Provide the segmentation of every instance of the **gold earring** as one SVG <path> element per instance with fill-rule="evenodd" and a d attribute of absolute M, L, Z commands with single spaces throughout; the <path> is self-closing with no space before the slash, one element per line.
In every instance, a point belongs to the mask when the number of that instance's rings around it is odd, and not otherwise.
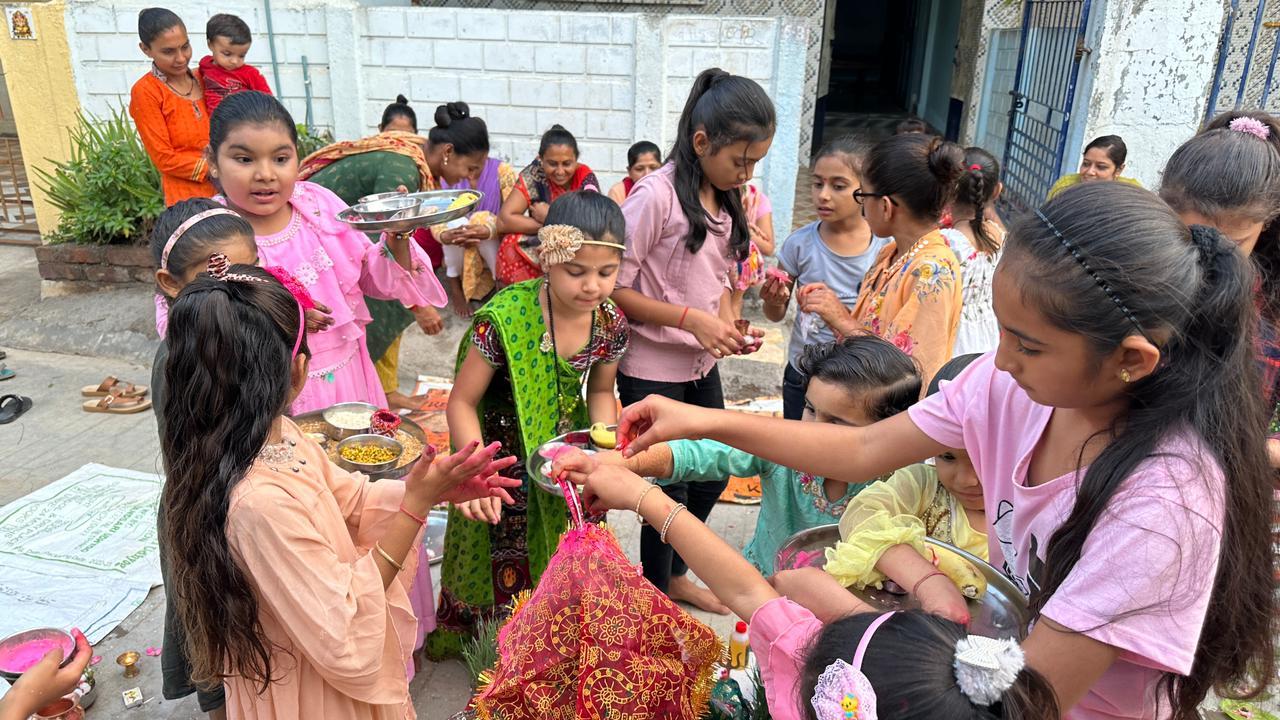
<path fill-rule="evenodd" d="M 1131 382 L 1131 376 L 1130 372 L 1126 369 L 1122 369 L 1120 372 L 1120 378 L 1122 382 L 1127 384 Z"/>
<path fill-rule="evenodd" d="M 449 163 L 449 156 L 445 154 L 444 159 L 444 164 L 446 167 Z"/>

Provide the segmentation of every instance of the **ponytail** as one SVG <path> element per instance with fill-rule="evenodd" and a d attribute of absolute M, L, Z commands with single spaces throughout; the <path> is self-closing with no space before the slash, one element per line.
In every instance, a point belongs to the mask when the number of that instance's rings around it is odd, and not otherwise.
<path fill-rule="evenodd" d="M 1016 275 L 1023 303 L 1038 308 L 1052 324 L 1088 339 L 1100 359 L 1135 332 L 1162 339 L 1161 362 L 1153 373 L 1127 386 L 1129 408 L 1113 426 L 1100 432 L 1109 442 L 1078 479 L 1074 508 L 1049 541 L 1039 587 L 1032 589 L 1031 608 L 1037 616 L 1072 572 L 1091 533 L 1126 480 L 1171 437 L 1189 432 L 1201 441 L 1206 457 L 1190 451 L 1176 460 L 1192 470 L 1186 482 L 1198 482 L 1215 462 L 1225 478 L 1220 552 L 1208 606 L 1190 676 L 1165 673 L 1159 685 L 1177 720 L 1197 718 L 1196 707 L 1213 686 L 1228 686 L 1245 694 L 1264 688 L 1275 666 L 1272 630 L 1274 599 L 1273 555 L 1269 536 L 1273 471 L 1267 464 L 1263 432 L 1267 421 L 1254 354 L 1254 331 L 1257 321 L 1252 292 L 1255 277 L 1245 257 L 1217 231 L 1203 227 L 1187 228 L 1165 204 L 1149 192 L 1122 183 L 1089 183 L 1068 189 L 1011 229 L 1001 267 Z M 1178 603 L 1205 591 L 1196 577 L 1177 580 Z M 1194 574 L 1198 568 L 1181 567 L 1182 575 Z"/>
<path fill-rule="evenodd" d="M 776 127 L 776 113 L 772 102 L 759 84 L 748 78 L 732 75 L 718 68 L 703 70 L 694 81 L 677 126 L 677 138 L 668 158 L 675 166 L 674 186 L 683 212 L 691 228 L 685 245 L 691 253 L 697 253 L 705 242 L 709 224 L 715 222 L 702 205 L 700 193 L 704 176 L 700 160 L 693 146 L 694 134 L 701 129 L 710 141 L 709 151 L 713 153 L 728 145 L 739 142 L 755 143 L 772 137 Z M 730 253 L 738 260 L 746 260 L 750 245 L 749 221 L 746 217 L 739 190 L 713 188 L 717 203 L 731 216 Z"/>
<path fill-rule="evenodd" d="M 997 159 L 984 149 L 977 147 L 965 148 L 963 163 L 966 168 L 958 183 L 956 201 L 974 209 L 974 215 L 968 221 L 974 234 L 976 249 L 988 256 L 993 256 L 1000 250 L 1000 244 L 988 229 L 985 217 L 987 207 L 994 197 L 999 184 L 1000 167 Z"/>
<path fill-rule="evenodd" d="M 265 688 L 274 678 L 272 644 L 265 634 L 253 585 L 231 552 L 226 531 L 231 496 L 265 445 L 273 423 L 286 411 L 290 399 L 292 350 L 299 337 L 298 300 L 273 276 L 257 266 L 234 265 L 230 274 L 257 280 L 216 280 L 203 272 L 187 286 L 172 305 L 167 339 L 168 355 L 161 441 L 166 477 L 161 503 L 171 593 L 184 627 L 193 680 L 201 685 L 218 684 L 226 674 L 241 675 Z M 299 352 L 307 353 L 304 337 Z"/>

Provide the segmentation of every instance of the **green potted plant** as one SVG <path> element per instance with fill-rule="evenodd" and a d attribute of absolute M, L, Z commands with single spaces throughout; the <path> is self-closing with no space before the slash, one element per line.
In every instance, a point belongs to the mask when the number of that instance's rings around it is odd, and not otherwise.
<path fill-rule="evenodd" d="M 66 162 L 56 162 L 52 172 L 36 168 L 37 185 L 61 212 L 59 225 L 48 240 L 53 243 L 75 243 L 99 245 L 144 242 L 156 217 L 164 210 L 159 174 L 147 154 L 124 108 L 117 108 L 106 118 L 101 120 L 82 113 L 71 133 L 71 156 Z"/>

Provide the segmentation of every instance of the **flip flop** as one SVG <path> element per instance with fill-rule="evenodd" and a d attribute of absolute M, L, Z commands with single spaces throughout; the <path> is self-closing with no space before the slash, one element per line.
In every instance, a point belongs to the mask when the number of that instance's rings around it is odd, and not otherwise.
<path fill-rule="evenodd" d="M 98 400 L 90 400 L 82 404 L 83 411 L 113 414 L 131 414 L 141 412 L 151 408 L 152 404 L 150 400 L 139 397 L 123 397 L 119 395 L 107 395 Z"/>
<path fill-rule="evenodd" d="M 12 422 L 32 408 L 33 404 L 31 398 L 11 394 L 0 396 L 0 424 L 7 424 Z"/>
<path fill-rule="evenodd" d="M 10 369 L 4 364 L 0 362 L 0 381 L 9 380 L 16 376 L 16 372 L 14 370 Z"/>
<path fill-rule="evenodd" d="M 148 392 L 148 387 L 120 381 L 115 376 L 108 376 L 97 386 L 86 386 L 82 388 L 82 397 L 103 397 L 111 395 L 116 395 L 126 398 L 139 398 L 145 396 Z"/>

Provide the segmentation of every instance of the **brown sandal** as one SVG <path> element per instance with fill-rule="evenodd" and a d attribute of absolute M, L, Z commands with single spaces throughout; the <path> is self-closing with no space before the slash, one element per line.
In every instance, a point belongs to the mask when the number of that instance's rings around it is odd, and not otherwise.
<path fill-rule="evenodd" d="M 98 400 L 92 400 L 85 402 L 82 406 L 84 411 L 89 412 L 115 414 L 131 414 L 141 412 L 151 408 L 152 404 L 149 399 L 138 397 L 125 397 L 114 394 L 109 394 Z"/>
<path fill-rule="evenodd" d="M 149 387 L 121 381 L 113 376 L 107 376 L 99 386 L 86 386 L 82 388 L 82 397 L 104 397 L 112 395 L 116 395 L 126 398 L 139 398 L 147 395 Z"/>

